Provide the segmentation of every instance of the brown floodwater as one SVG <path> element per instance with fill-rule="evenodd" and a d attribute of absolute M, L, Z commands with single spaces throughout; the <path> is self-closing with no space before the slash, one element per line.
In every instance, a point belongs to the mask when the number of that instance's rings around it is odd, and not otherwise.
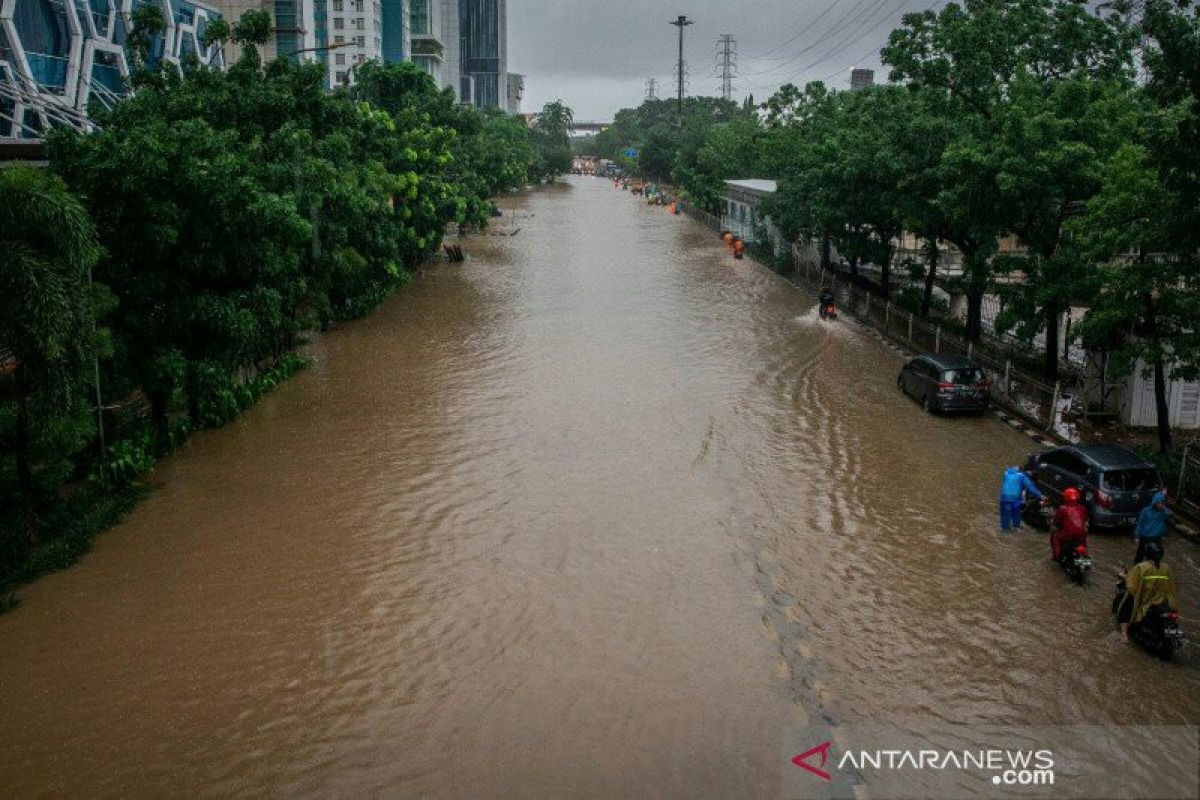
<path fill-rule="evenodd" d="M 1166 665 L 1119 641 L 1109 625 L 1110 570 L 1131 551 L 1126 537 L 1094 536 L 1097 586 L 1077 590 L 1050 564 L 1043 535 L 1000 535 L 995 512 L 1000 472 L 1034 447 L 1028 439 L 992 418 L 930 418 L 894 388 L 901 357 L 849 321 L 818 323 L 812 297 L 750 261 L 734 262 L 713 233 L 590 178 L 575 179 L 504 201 L 517 235 L 472 237 L 465 265 L 436 265 L 371 316 L 313 341 L 310 367 L 227 428 L 198 435 L 153 471 L 154 493 L 75 567 L 21 590 L 22 606 L 0 618 L 0 794 L 36 795 L 771 796 L 783 791 L 787 735 L 812 722 L 922 724 L 1200 723 L 1200 671 L 1191 655 Z M 1190 543 L 1168 543 L 1182 586 L 1185 623 L 1199 621 L 1200 571 Z"/>

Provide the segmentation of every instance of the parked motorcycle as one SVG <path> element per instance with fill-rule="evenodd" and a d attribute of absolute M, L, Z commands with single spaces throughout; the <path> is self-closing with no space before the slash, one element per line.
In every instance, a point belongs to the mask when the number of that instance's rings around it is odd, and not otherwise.
<path fill-rule="evenodd" d="M 1022 508 L 1022 519 L 1024 523 L 1037 530 L 1045 532 L 1049 532 L 1054 514 L 1054 509 L 1047 501 L 1039 500 L 1029 497 L 1025 502 Z"/>

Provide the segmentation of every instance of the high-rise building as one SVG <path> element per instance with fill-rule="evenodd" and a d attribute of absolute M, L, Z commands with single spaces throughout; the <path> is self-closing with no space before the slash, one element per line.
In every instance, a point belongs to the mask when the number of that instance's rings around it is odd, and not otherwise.
<path fill-rule="evenodd" d="M 110 107 L 130 93 L 126 82 L 132 65 L 125 47 L 131 24 L 128 4 L 115 11 L 112 2 L 20 2 L 0 1 L 0 138 L 40 139 L 48 129 L 61 125 L 87 131 L 92 126 L 87 112 L 96 104 Z M 165 30 L 153 41 L 148 58 L 152 66 L 162 63 L 178 65 L 193 57 L 206 66 L 218 68 L 224 63 L 221 49 L 203 44 L 207 24 L 222 15 L 212 4 L 190 0 L 159 0 Z"/>
<path fill-rule="evenodd" d="M 869 69 L 853 69 L 851 73 L 851 90 L 860 90 L 874 85 L 874 71 Z"/>
<path fill-rule="evenodd" d="M 517 73 L 507 73 L 507 102 L 505 106 L 507 113 L 515 115 L 520 113 L 525 86 L 525 76 Z"/>
<path fill-rule="evenodd" d="M 330 88 L 334 88 L 352 82 L 354 68 L 370 60 L 384 60 L 384 4 L 387 3 L 389 26 L 398 16 L 400 27 L 400 49 L 404 47 L 405 0 L 316 0 L 316 19 L 324 15 L 325 23 L 315 22 L 319 38 L 322 27 L 326 39 L 319 53 L 328 67 Z"/>
<path fill-rule="evenodd" d="M 506 108 L 508 91 L 507 64 L 507 0 L 459 0 L 460 52 L 461 71 L 460 84 L 460 99 L 481 108 Z"/>
<path fill-rule="evenodd" d="M 457 7 L 450 9 L 450 4 L 442 0 L 409 0 L 409 17 L 410 61 L 432 76 L 439 87 L 455 86 L 457 82 L 457 69 L 450 70 L 451 65 L 447 55 L 449 39 L 457 39 Z"/>

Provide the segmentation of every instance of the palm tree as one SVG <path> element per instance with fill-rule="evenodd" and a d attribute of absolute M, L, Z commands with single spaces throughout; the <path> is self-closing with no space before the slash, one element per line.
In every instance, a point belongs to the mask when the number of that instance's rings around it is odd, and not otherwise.
<path fill-rule="evenodd" d="M 86 211 L 58 178 L 38 169 L 0 169 L 0 350 L 7 350 L 15 362 L 13 373 L 17 408 L 13 447 L 19 491 L 29 544 L 37 544 L 37 520 L 31 454 L 39 424 L 67 411 L 77 399 L 77 382 L 93 344 L 94 320 L 88 288 L 89 272 L 99 256 L 94 229 Z"/>

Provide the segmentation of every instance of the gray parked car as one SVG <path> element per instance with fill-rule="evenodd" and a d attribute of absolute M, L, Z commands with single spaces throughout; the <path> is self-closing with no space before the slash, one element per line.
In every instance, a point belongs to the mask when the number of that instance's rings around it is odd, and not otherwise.
<path fill-rule="evenodd" d="M 1024 469 L 1043 493 L 1053 501 L 1061 502 L 1063 490 L 1072 486 L 1079 489 L 1093 528 L 1125 529 L 1133 527 L 1142 508 L 1149 504 L 1154 494 L 1162 489 L 1164 484 L 1154 465 L 1128 448 L 1116 445 L 1078 445 L 1061 447 L 1030 455 Z"/>
<path fill-rule="evenodd" d="M 900 372 L 897 382 L 899 388 L 922 405 L 927 412 L 982 412 L 987 409 L 989 400 L 989 385 L 985 370 L 962 356 L 945 354 L 924 354 L 908 362 Z"/>

